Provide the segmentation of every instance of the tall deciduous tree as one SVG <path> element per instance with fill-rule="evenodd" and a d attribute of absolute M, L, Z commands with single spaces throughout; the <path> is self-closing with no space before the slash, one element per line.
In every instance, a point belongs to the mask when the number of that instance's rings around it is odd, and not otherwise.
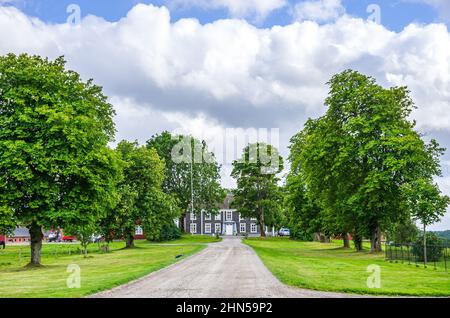
<path fill-rule="evenodd" d="M 445 213 L 447 208 L 450 203 L 450 197 L 442 195 L 437 185 L 433 183 L 431 179 L 423 179 L 421 178 L 403 186 L 405 201 L 408 210 L 411 214 L 412 218 L 421 222 L 423 231 L 423 236 L 424 262 L 427 263 L 427 256 L 426 227 L 440 220 Z"/>
<path fill-rule="evenodd" d="M 115 186 L 117 175 L 114 153 L 106 146 L 113 138 L 115 130 L 112 118 L 114 112 L 101 88 L 93 84 L 91 80 L 83 82 L 77 72 L 65 70 L 65 62 L 62 57 L 52 61 L 35 56 L 9 54 L 0 58 L 0 210 L 13 212 L 13 219 L 28 227 L 31 238 L 31 266 L 40 265 L 43 228 L 59 225 L 76 224 L 84 214 L 102 215 L 106 209 L 115 204 Z"/>
<path fill-rule="evenodd" d="M 134 237 L 136 225 L 139 223 L 148 228 L 147 235 L 149 239 L 156 237 L 164 224 L 168 224 L 178 217 L 180 213 L 171 195 L 165 194 L 162 190 L 162 185 L 164 178 L 165 167 L 164 162 L 159 156 L 155 149 L 139 145 L 135 142 L 120 141 L 116 149 L 122 159 L 125 163 L 123 182 L 118 185 L 121 192 L 121 199 L 116 209 L 110 212 L 113 214 L 109 217 L 109 221 L 116 222 L 115 231 L 116 235 L 123 236 L 126 240 L 126 247 L 130 248 L 134 246 Z"/>
<path fill-rule="evenodd" d="M 279 180 L 277 176 L 283 169 L 283 160 L 274 146 L 261 143 L 249 144 L 244 150 L 242 158 L 233 162 L 233 169 L 231 175 L 237 182 L 237 189 L 233 190 L 234 197 L 233 206 L 245 217 L 253 217 L 257 218 L 259 223 L 261 236 L 265 237 L 265 224 L 273 223 L 274 216 L 279 212 L 282 202 L 282 194 L 277 183 Z"/>
<path fill-rule="evenodd" d="M 350 225 L 358 242 L 362 235 L 371 237 L 371 252 L 381 251 L 381 235 L 391 224 L 403 219 L 406 212 L 402 207 L 401 197 L 403 184 L 425 177 L 440 175 L 439 158 L 443 151 L 434 140 L 427 145 L 414 129 L 415 123 L 407 119 L 414 106 L 406 87 L 397 87 L 385 89 L 375 83 L 374 79 L 353 71 L 349 70 L 334 76 L 329 83 L 330 92 L 326 102 L 328 109 L 324 116 L 316 120 L 310 120 L 305 127 L 304 149 L 300 155 L 308 186 L 324 207 L 336 215 L 337 225 L 347 230 L 346 226 Z"/>
<path fill-rule="evenodd" d="M 166 131 L 158 135 L 153 136 L 147 143 L 147 147 L 156 149 L 160 157 L 164 159 L 165 163 L 165 177 L 163 183 L 163 189 L 165 193 L 173 195 L 177 199 L 179 208 L 183 211 L 187 211 L 193 201 L 193 212 L 199 214 L 201 210 L 206 210 L 214 215 L 218 210 L 218 204 L 222 202 L 226 194 L 220 184 L 220 166 L 217 162 L 213 153 L 209 152 L 205 141 L 201 141 L 189 136 L 175 136 Z M 180 227 L 183 228 L 185 215 L 180 216 Z M 193 193 L 191 193 L 191 172 L 192 174 L 192 183 Z"/>

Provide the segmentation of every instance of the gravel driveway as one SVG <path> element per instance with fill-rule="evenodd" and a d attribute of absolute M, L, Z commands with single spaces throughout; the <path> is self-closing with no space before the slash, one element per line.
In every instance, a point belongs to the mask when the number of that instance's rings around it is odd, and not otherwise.
<path fill-rule="evenodd" d="M 248 246 L 243 244 L 240 238 L 232 237 L 225 237 L 221 242 L 211 244 L 200 252 L 188 258 L 133 282 L 121 286 L 92 296 L 102 298 L 256 298 L 269 297 L 282 298 L 293 297 L 297 298 L 306 297 L 352 297 L 352 295 L 307 290 L 289 287 L 279 282 L 263 264 L 254 251 Z"/>

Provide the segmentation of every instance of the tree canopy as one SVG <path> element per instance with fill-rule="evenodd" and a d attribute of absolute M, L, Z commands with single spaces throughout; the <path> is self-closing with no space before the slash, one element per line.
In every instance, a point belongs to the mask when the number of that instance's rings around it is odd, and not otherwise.
<path fill-rule="evenodd" d="M 244 148 L 242 158 L 234 161 L 231 176 L 237 180 L 237 187 L 233 192 L 234 198 L 233 205 L 242 216 L 247 217 L 253 217 L 257 219 L 260 226 L 260 230 L 261 236 L 265 236 L 264 225 L 272 225 L 276 220 L 277 214 L 281 213 L 282 203 L 282 194 L 278 184 L 279 180 L 277 176 L 283 169 L 283 159 L 279 154 L 277 149 L 271 145 L 260 143 L 251 144 Z"/>
<path fill-rule="evenodd" d="M 193 203 L 193 212 L 199 214 L 201 210 L 206 210 L 214 215 L 218 210 L 218 204 L 222 202 L 226 195 L 225 191 L 220 184 L 220 166 L 217 162 L 213 153 L 209 152 L 205 141 L 200 141 L 190 136 L 174 135 L 166 131 L 158 135 L 153 136 L 147 143 L 147 147 L 156 149 L 160 157 L 164 159 L 165 165 L 165 176 L 162 187 L 165 193 L 172 195 L 177 201 L 178 207 L 183 211 L 187 211 L 191 204 L 192 197 L 191 192 L 191 171 L 192 173 Z M 182 219 L 179 226 L 183 226 L 183 221 Z"/>
<path fill-rule="evenodd" d="M 409 120 L 409 115 L 415 106 L 406 87 L 395 87 L 386 89 L 377 84 L 374 79 L 354 71 L 348 70 L 332 77 L 329 83 L 330 91 L 325 103 L 328 108 L 325 115 L 315 120 L 310 119 L 303 130 L 292 140 L 290 161 L 294 164 L 289 177 L 299 176 L 303 179 L 312 197 L 316 198 L 322 211 L 319 216 L 325 220 L 331 232 L 352 232 L 356 238 L 363 236 L 370 237 L 372 242 L 371 247 L 373 252 L 381 250 L 381 235 L 390 225 L 403 219 L 409 213 L 402 203 L 403 185 L 414 182 L 421 178 L 430 178 L 440 174 L 439 158 L 443 151 L 435 140 L 425 143 L 418 132 L 414 130 L 415 122 Z"/>
<path fill-rule="evenodd" d="M 36 56 L 10 54 L 0 57 L 0 203 L 2 215 L 11 215 L 14 222 L 26 225 L 30 229 L 32 253 L 30 265 L 40 264 L 40 250 L 42 238 L 42 227 L 50 227 L 90 221 L 101 217 L 107 209 L 115 205 L 117 197 L 115 185 L 120 176 L 120 170 L 114 153 L 106 146 L 113 138 L 115 130 L 113 120 L 114 111 L 100 87 L 93 84 L 92 79 L 84 82 L 76 72 L 65 69 L 65 62 L 62 57 L 52 61 Z"/>

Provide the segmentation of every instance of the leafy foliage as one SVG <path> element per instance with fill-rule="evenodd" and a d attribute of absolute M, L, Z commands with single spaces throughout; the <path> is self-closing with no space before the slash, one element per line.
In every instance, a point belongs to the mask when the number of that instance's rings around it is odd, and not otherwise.
<path fill-rule="evenodd" d="M 202 209 L 209 211 L 214 215 L 218 210 L 218 203 L 222 202 L 226 194 L 220 183 L 220 165 L 217 163 L 213 153 L 209 152 L 205 141 L 201 141 L 189 136 L 175 136 L 166 131 L 158 135 L 153 136 L 147 143 L 147 148 L 154 148 L 165 163 L 165 177 L 162 185 L 164 192 L 171 195 L 176 198 L 178 206 L 182 211 L 186 211 L 191 204 L 191 165 L 192 167 L 193 205 L 194 212 L 199 214 Z"/>
<path fill-rule="evenodd" d="M 275 147 L 261 143 L 251 144 L 244 148 L 243 154 L 242 158 L 233 162 L 233 168 L 231 176 L 237 180 L 237 189 L 233 190 L 234 197 L 233 206 L 241 213 L 243 217 L 256 217 L 260 226 L 261 235 L 265 236 L 264 229 L 264 225 L 270 226 L 274 224 L 278 214 L 281 214 L 282 194 L 277 183 L 279 180 L 276 176 L 283 170 L 283 160 Z"/>
<path fill-rule="evenodd" d="M 442 242 L 436 234 L 430 232 L 426 232 L 426 249 L 423 248 L 423 233 L 417 238 L 412 247 L 412 254 L 416 256 L 418 261 L 422 262 L 424 261 L 425 249 L 426 251 L 426 259 L 431 262 L 438 261 L 442 257 L 443 247 Z"/>
<path fill-rule="evenodd" d="M 402 200 L 404 193 L 403 186 L 422 178 L 429 179 L 440 174 L 439 157 L 444 151 L 434 139 L 427 145 L 414 129 L 415 123 L 407 120 L 414 106 L 406 87 L 397 87 L 385 89 L 375 83 L 374 79 L 351 70 L 347 70 L 332 77 L 329 83 L 330 91 L 325 103 L 328 108 L 324 116 L 307 122 L 304 129 L 292 139 L 290 160 L 293 164 L 288 180 L 291 194 L 298 192 L 295 188 L 299 182 L 304 182 L 307 193 L 315 199 L 321 209 L 319 214 L 311 216 L 310 222 L 316 221 L 325 232 L 336 233 L 352 232 L 354 237 L 359 241 L 362 236 L 371 237 L 371 251 L 381 251 L 381 233 L 387 230 L 391 225 L 407 218 L 409 213 Z M 302 180 L 291 180 L 298 177 Z"/>
<path fill-rule="evenodd" d="M 48 228 L 59 225 L 64 226 L 72 224 L 88 224 L 102 217 L 106 210 L 114 206 L 117 200 L 115 185 L 120 176 L 120 171 L 115 154 L 106 146 L 114 137 L 113 109 L 100 87 L 93 84 L 92 80 L 83 82 L 77 72 L 65 70 L 65 62 L 62 57 L 52 61 L 35 56 L 9 54 L 0 58 L 0 200 L 2 223 L 18 222 L 34 229 L 44 227 Z M 36 264 L 40 262 L 40 238 L 31 241 L 36 244 L 32 257 L 32 263 Z M 40 233 L 33 229 L 32 233 Z"/>

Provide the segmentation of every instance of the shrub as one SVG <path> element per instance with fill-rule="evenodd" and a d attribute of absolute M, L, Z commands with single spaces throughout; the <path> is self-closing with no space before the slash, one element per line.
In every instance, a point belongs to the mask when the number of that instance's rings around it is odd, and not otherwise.
<path fill-rule="evenodd" d="M 173 223 L 168 223 L 170 224 L 166 224 L 162 225 L 162 227 L 160 231 L 155 231 L 150 235 L 147 236 L 147 239 L 151 241 L 155 241 L 159 242 L 164 241 L 169 241 L 177 239 L 181 237 L 181 230 Z"/>
<path fill-rule="evenodd" d="M 442 252 L 443 248 L 442 241 L 433 233 L 428 232 L 426 235 L 427 241 L 426 248 L 427 246 L 427 261 L 431 262 L 438 261 L 442 256 Z M 422 233 L 417 239 L 414 243 L 412 247 L 412 252 L 417 258 L 420 262 L 424 261 L 423 235 Z"/>

